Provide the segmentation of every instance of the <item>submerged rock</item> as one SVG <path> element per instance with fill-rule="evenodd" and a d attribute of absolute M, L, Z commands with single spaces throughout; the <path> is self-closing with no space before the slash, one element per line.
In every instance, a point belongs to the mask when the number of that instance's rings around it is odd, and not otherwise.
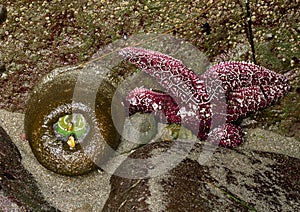
<path fill-rule="evenodd" d="M 137 176 L 145 176 L 160 166 L 161 162 L 155 159 L 160 153 L 171 151 L 173 142 L 158 142 L 144 146 L 131 154 L 129 159 L 125 160 L 117 170 L 111 180 L 112 189 L 103 211 L 128 211 L 132 210 L 139 211 L 238 211 L 247 211 L 251 210 L 264 211 L 295 211 L 300 209 L 300 187 L 299 183 L 300 179 L 300 159 L 278 154 L 249 150 L 227 149 L 221 148 L 217 150 L 209 161 L 203 165 L 200 165 L 197 160 L 202 147 L 195 148 L 188 158 L 184 159 L 173 168 L 167 172 L 161 166 L 161 173 L 157 173 L 153 178 L 134 179 L 124 177 L 127 173 L 132 172 Z M 144 166 L 140 167 L 132 162 L 131 158 L 138 159 L 154 159 L 146 162 Z"/>
<path fill-rule="evenodd" d="M 18 150 L 2 127 L 0 127 L 0 147 L 1 145 L 0 154 L 0 211 L 5 211 L 59 211 L 58 210 L 50 206 L 43 197 L 32 176 L 21 164 L 21 156 Z"/>

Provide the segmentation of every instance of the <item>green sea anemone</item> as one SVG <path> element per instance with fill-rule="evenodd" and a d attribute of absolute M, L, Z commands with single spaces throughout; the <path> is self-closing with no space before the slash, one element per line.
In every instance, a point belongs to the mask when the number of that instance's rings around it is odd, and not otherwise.
<path fill-rule="evenodd" d="M 40 163 L 48 169 L 57 173 L 67 175 L 81 175 L 97 168 L 96 164 L 106 161 L 110 155 L 112 149 L 116 149 L 120 141 L 120 136 L 114 126 L 111 115 L 112 109 L 115 113 L 122 112 L 124 108 L 121 104 L 111 103 L 116 87 L 107 76 L 100 75 L 91 80 L 97 84 L 97 89 L 93 90 L 86 86 L 78 86 L 77 81 L 81 69 L 77 67 L 55 70 L 47 76 L 36 86 L 29 99 L 25 116 L 25 131 L 31 147 L 34 154 Z M 74 98 L 75 87 L 77 93 L 87 98 Z M 80 79 L 88 85 L 90 79 Z M 94 98 L 91 105 L 88 97 Z M 119 115 L 121 118 L 125 115 Z M 122 119 L 118 121 L 122 122 Z"/>

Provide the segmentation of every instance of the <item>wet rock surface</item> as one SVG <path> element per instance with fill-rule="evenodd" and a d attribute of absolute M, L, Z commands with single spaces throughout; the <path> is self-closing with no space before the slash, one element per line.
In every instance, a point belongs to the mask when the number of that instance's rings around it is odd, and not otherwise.
<path fill-rule="evenodd" d="M 116 171 L 116 175 L 111 178 L 112 189 L 103 211 L 112 211 L 116 210 L 125 211 L 133 210 L 140 211 L 222 211 L 228 210 L 241 211 L 255 210 L 260 211 L 296 211 L 300 209 L 300 195 L 299 191 L 300 171 L 300 159 L 278 154 L 252 150 L 235 149 L 235 150 L 221 148 L 217 150 L 209 161 L 202 166 L 197 160 L 202 147 L 196 147 L 187 159 L 185 159 L 170 171 L 149 179 L 129 179 L 119 176 L 134 169 L 137 175 L 148 172 L 157 167 L 160 162 L 154 160 L 150 169 L 146 167 L 139 169 L 137 165 L 132 164 L 131 160 L 125 160 Z M 158 142 L 150 144 L 139 149 L 128 157 L 133 158 L 148 159 L 155 157 L 171 148 L 173 144 L 169 142 Z"/>
<path fill-rule="evenodd" d="M 30 173 L 22 166 L 21 161 L 21 157 L 20 153 L 17 148 L 13 143 L 8 135 L 1 126 L 0 128 L 0 144 L 1 148 L 0 153 L 0 207 L 1 211 L 14 211 L 18 210 L 23 211 L 58 211 L 53 207 L 52 207 L 46 202 L 41 193 L 34 179 Z"/>
<path fill-rule="evenodd" d="M 217 180 L 216 185 L 221 188 L 225 188 L 226 191 L 230 193 L 235 197 L 244 201 L 252 208 L 256 209 L 258 211 L 265 211 L 269 210 L 274 211 L 292 211 L 299 210 L 300 206 L 299 196 L 300 196 L 298 183 L 300 179 L 299 174 L 299 170 L 300 162 L 299 158 L 295 158 L 284 155 L 259 151 L 238 150 L 233 152 L 230 150 L 222 150 L 216 154 L 216 156 L 209 165 L 210 167 L 210 174 Z"/>

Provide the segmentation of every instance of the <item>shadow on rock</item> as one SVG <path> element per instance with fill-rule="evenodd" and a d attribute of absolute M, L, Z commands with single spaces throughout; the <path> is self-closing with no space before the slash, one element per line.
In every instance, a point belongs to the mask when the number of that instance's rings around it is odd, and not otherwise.
<path fill-rule="evenodd" d="M 37 186 L 35 181 L 29 172 L 25 170 L 21 163 L 21 156 L 16 146 L 12 142 L 10 138 L 1 126 L 0 129 L 0 147 L 1 145 L 0 154 L 0 210 L 3 211 L 59 211 L 48 204 L 44 199 L 42 195 Z"/>

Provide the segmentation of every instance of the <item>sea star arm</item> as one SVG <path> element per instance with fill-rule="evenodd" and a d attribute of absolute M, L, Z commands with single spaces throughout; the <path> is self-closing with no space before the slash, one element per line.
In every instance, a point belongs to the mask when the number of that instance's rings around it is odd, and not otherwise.
<path fill-rule="evenodd" d="M 243 141 L 243 134 L 242 129 L 238 126 L 234 125 L 230 123 L 225 123 L 225 124 L 213 129 L 209 134 L 208 137 L 213 143 L 218 144 L 225 147 L 235 147 L 242 143 Z"/>
<path fill-rule="evenodd" d="M 197 75 L 192 71 L 185 66 L 181 61 L 171 57 L 158 52 L 134 47 L 128 47 L 120 50 L 120 55 L 121 55 L 130 62 L 134 64 L 141 69 L 157 80 L 159 84 L 165 88 L 167 93 L 172 96 L 174 100 L 178 103 L 184 103 L 193 105 L 197 105 L 197 101 L 199 103 L 201 96 L 198 94 L 205 93 L 204 81 L 199 79 Z"/>
<path fill-rule="evenodd" d="M 284 94 L 284 84 L 279 84 L 277 85 L 267 85 L 247 87 L 237 89 L 228 93 L 227 98 L 227 122 L 235 121 L 239 118 L 245 117 L 250 113 L 266 107 L 279 100 Z"/>
<path fill-rule="evenodd" d="M 290 89 L 290 86 L 286 83 L 277 83 L 279 84 L 273 83 L 275 84 L 268 85 L 264 85 L 260 86 L 267 100 L 267 106 L 268 106 L 274 103 L 279 101 Z"/>
<path fill-rule="evenodd" d="M 208 69 L 201 77 L 207 85 L 213 79 L 218 79 L 220 80 L 226 96 L 228 106 L 227 107 L 227 122 L 235 121 L 239 118 L 244 117 L 251 112 L 253 112 L 266 107 L 277 101 L 289 91 L 290 87 L 286 77 L 282 75 L 270 70 L 252 63 L 232 61 L 217 64 Z"/>
<path fill-rule="evenodd" d="M 209 80 L 212 76 L 217 75 L 222 82 L 223 87 L 226 92 L 235 91 L 233 90 L 245 87 L 272 85 L 282 85 L 282 89 L 278 90 L 280 94 L 284 95 L 290 89 L 287 78 L 283 75 L 277 73 L 261 66 L 256 65 L 252 63 L 245 62 L 239 61 L 228 61 L 230 62 L 225 62 L 217 64 L 208 69 L 202 76 L 204 79 Z"/>
<path fill-rule="evenodd" d="M 137 112 L 148 113 L 153 113 L 158 118 L 160 122 L 174 123 L 181 124 L 181 118 L 179 114 L 178 115 L 179 108 L 175 101 L 174 101 L 170 95 L 164 93 L 151 90 L 143 88 L 136 88 L 129 93 L 126 98 L 126 105 L 129 109 L 129 115 L 133 115 Z"/>
<path fill-rule="evenodd" d="M 251 86 L 253 87 L 248 87 L 237 89 L 229 93 L 227 99 L 227 122 L 237 121 L 236 120 L 241 117 L 244 117 L 251 112 L 257 111 L 257 110 L 266 106 L 267 104 L 267 100 L 263 91 L 259 86 Z"/>

